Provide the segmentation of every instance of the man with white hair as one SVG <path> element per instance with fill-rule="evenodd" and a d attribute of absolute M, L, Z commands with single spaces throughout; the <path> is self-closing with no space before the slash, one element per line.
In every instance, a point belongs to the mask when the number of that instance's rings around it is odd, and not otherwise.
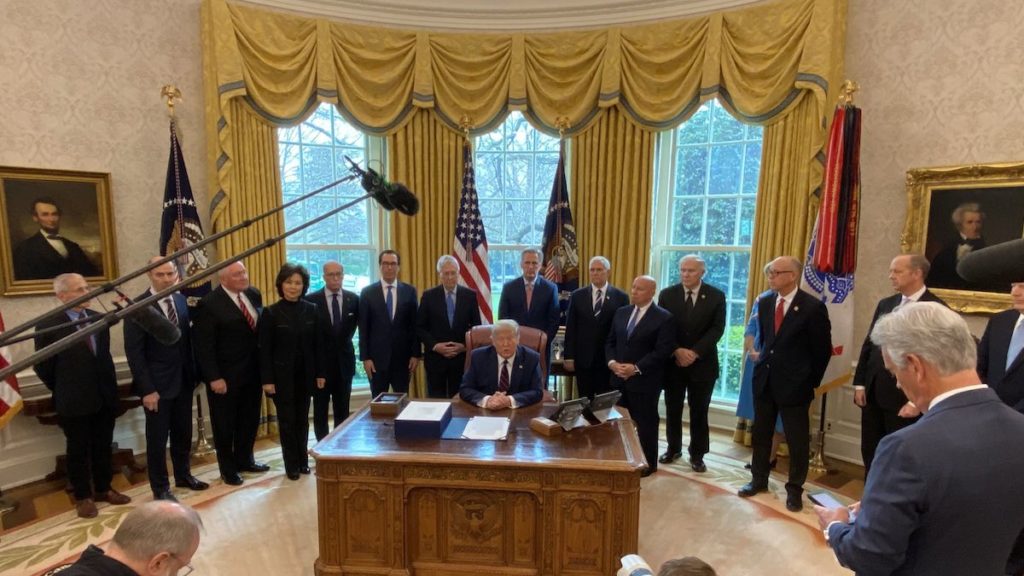
<path fill-rule="evenodd" d="M 567 312 L 563 357 L 565 370 L 574 372 L 579 396 L 592 398 L 596 395 L 611 391 L 611 375 L 605 356 L 605 345 L 615 312 L 620 308 L 629 304 L 629 297 L 621 290 L 610 284 L 609 279 L 611 262 L 603 256 L 594 256 L 589 263 L 590 285 L 575 290 L 571 296 Z"/>
<path fill-rule="evenodd" d="M 112 488 L 112 458 L 111 447 L 118 400 L 116 373 L 110 351 L 109 329 L 105 328 L 37 364 L 33 369 L 52 394 L 53 400 L 66 441 L 67 472 L 76 502 L 76 512 L 80 518 L 94 518 L 98 513 L 95 501 L 126 505 L 132 499 Z M 65 311 L 48 316 L 37 325 L 38 330 L 58 327 L 56 331 L 35 337 L 35 349 L 39 350 L 72 334 L 88 325 L 88 319 L 98 314 L 89 309 L 91 299 Z M 89 292 L 88 283 L 79 273 L 65 273 L 57 276 L 53 282 L 55 295 L 64 304 Z M 76 326 L 67 324 L 74 321 L 84 322 Z"/>
<path fill-rule="evenodd" d="M 879 445 L 861 502 L 848 508 L 815 508 L 820 524 L 840 563 L 860 575 L 960 574 L 1003 574 L 1010 550 L 1024 523 L 1024 502 L 1019 489 L 1024 473 L 1024 451 L 1020 451 L 1020 440 L 1024 435 L 1024 416 L 1002 403 L 994 391 L 981 383 L 975 370 L 976 347 L 964 319 L 937 302 L 907 303 L 877 321 L 870 340 L 881 348 L 884 362 L 910 400 L 925 413 L 916 424 L 885 436 Z"/>
<path fill-rule="evenodd" d="M 460 265 L 453 256 L 446 254 L 438 259 L 436 266 L 440 284 L 423 292 L 417 314 L 417 334 L 424 347 L 424 364 L 427 380 L 428 396 L 434 398 L 452 398 L 457 392 L 461 384 L 465 363 L 465 334 L 470 328 L 482 324 L 476 292 L 470 288 L 458 285 Z"/>
<path fill-rule="evenodd" d="M 199 546 L 202 522 L 195 510 L 174 502 L 164 501 L 154 501 L 141 505 L 128 513 L 116 531 L 106 552 L 94 545 L 88 547 L 77 562 L 58 573 L 68 576 L 162 576 L 170 574 L 188 574 L 192 572 L 191 561 Z"/>
<path fill-rule="evenodd" d="M 461 398 L 468 403 L 491 410 L 525 407 L 539 402 L 543 396 L 539 353 L 519 345 L 519 324 L 513 320 L 506 319 L 497 321 L 492 330 L 492 345 L 474 350 L 471 355 L 469 369 L 464 375 L 459 392 Z"/>

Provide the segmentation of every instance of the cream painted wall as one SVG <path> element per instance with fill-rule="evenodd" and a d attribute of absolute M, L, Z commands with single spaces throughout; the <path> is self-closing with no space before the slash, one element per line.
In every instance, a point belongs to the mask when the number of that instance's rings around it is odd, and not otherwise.
<path fill-rule="evenodd" d="M 904 177 L 908 168 L 1024 160 L 1024 39 L 1019 32 L 1024 26 L 1024 3 L 999 0 L 852 0 L 850 4 L 846 58 L 847 76 L 862 85 L 855 102 L 863 109 L 861 161 L 862 169 L 863 215 L 859 247 L 856 333 L 858 341 L 865 336 L 877 300 L 891 293 L 886 277 L 890 259 L 899 252 L 899 242 L 906 210 Z M 985 326 L 985 317 L 970 317 L 971 329 L 980 335 Z"/>
<path fill-rule="evenodd" d="M 0 142 L 0 165 L 110 172 L 120 271 L 125 272 L 140 267 L 157 248 L 169 139 L 166 109 L 159 95 L 162 85 L 170 83 L 179 86 L 186 100 L 178 106 L 179 132 L 196 199 L 205 223 L 207 202 L 199 17 L 199 0 L 0 0 Z M 44 427 L 31 418 L 19 416 L 0 433 L 0 488 L 35 480 L 53 469 L 53 456 L 64 452 L 63 438 L 57 427 Z M 0 308 L 9 327 L 53 308 L 56 299 L 44 296 L 0 298 Z M 144 446 L 141 411 L 137 409 L 120 419 L 114 441 L 138 449 Z M 112 330 L 114 357 L 123 356 L 120 326 Z M 32 376 L 21 380 L 27 394 L 42 385 Z M 145 280 L 131 283 L 129 293 L 141 292 L 146 286 Z M 32 351 L 29 344 L 14 349 L 16 358 Z M 119 372 L 126 377 L 125 366 L 119 361 Z"/>

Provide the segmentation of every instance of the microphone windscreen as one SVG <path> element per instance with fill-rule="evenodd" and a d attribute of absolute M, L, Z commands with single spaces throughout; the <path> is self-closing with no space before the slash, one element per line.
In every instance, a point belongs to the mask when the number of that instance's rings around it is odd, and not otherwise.
<path fill-rule="evenodd" d="M 403 183 L 394 182 L 388 188 L 388 201 L 393 207 L 403 214 L 411 216 L 419 212 L 420 204 L 418 199 Z"/>
<path fill-rule="evenodd" d="M 140 308 L 129 315 L 128 319 L 134 322 L 147 333 L 151 335 L 162 345 L 169 346 L 176 344 L 181 337 L 180 329 L 165 316 L 151 306 L 146 306 Z"/>
<path fill-rule="evenodd" d="M 1010 241 L 973 251 L 964 257 L 958 264 L 956 270 L 959 275 L 968 282 L 992 284 L 1024 282 L 1024 239 Z"/>

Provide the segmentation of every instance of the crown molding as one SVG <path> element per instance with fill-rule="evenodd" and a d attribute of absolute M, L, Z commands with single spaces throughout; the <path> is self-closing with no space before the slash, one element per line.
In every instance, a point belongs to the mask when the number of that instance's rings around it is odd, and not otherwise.
<path fill-rule="evenodd" d="M 496 0 L 434 0 L 430 2 L 419 0 L 245 0 L 246 4 L 364 24 L 437 30 L 464 31 L 561 30 L 634 24 L 699 15 L 758 3 L 763 0 L 515 0 L 504 2 Z"/>

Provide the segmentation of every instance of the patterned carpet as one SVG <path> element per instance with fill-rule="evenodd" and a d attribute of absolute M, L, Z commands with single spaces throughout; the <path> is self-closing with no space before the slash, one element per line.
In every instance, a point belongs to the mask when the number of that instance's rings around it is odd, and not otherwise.
<path fill-rule="evenodd" d="M 684 459 L 669 465 L 661 465 L 658 473 L 643 481 L 641 496 L 641 553 L 655 565 L 678 555 L 697 554 L 712 562 L 722 575 L 764 574 L 762 561 L 786 550 L 799 551 L 800 561 L 795 563 L 781 555 L 778 562 L 789 562 L 789 574 L 848 574 L 838 567 L 821 538 L 809 501 L 803 512 L 795 514 L 785 511 L 785 475 L 773 474 L 769 492 L 746 501 L 735 496 L 735 491 L 751 478 L 744 466 L 750 451 L 728 441 L 724 435 L 712 442 L 712 453 L 706 457 L 707 473 L 695 474 Z M 247 483 L 237 488 L 220 483 L 215 463 L 194 466 L 194 475 L 211 484 L 211 489 L 201 492 L 175 489 L 175 495 L 183 502 L 199 509 L 207 525 L 202 544 L 193 564 L 202 574 L 311 574 L 316 553 L 316 478 L 304 477 L 298 482 L 285 481 L 279 447 L 262 449 L 256 458 L 271 465 L 270 473 L 245 475 Z M 18 527 L 0 535 L 0 574 L 35 576 L 76 558 L 87 544 L 106 544 L 130 506 L 101 505 L 96 519 L 79 519 L 71 509 Z M 150 500 L 149 487 L 143 482 L 125 490 L 137 503 Z M 823 482 L 851 484 L 848 475 L 822 477 Z M 823 486 L 844 501 L 852 501 L 828 484 Z M 256 546 L 239 556 L 239 544 Z M 268 553 L 262 545 L 272 541 L 275 553 Z M 815 490 L 809 481 L 807 491 Z"/>

